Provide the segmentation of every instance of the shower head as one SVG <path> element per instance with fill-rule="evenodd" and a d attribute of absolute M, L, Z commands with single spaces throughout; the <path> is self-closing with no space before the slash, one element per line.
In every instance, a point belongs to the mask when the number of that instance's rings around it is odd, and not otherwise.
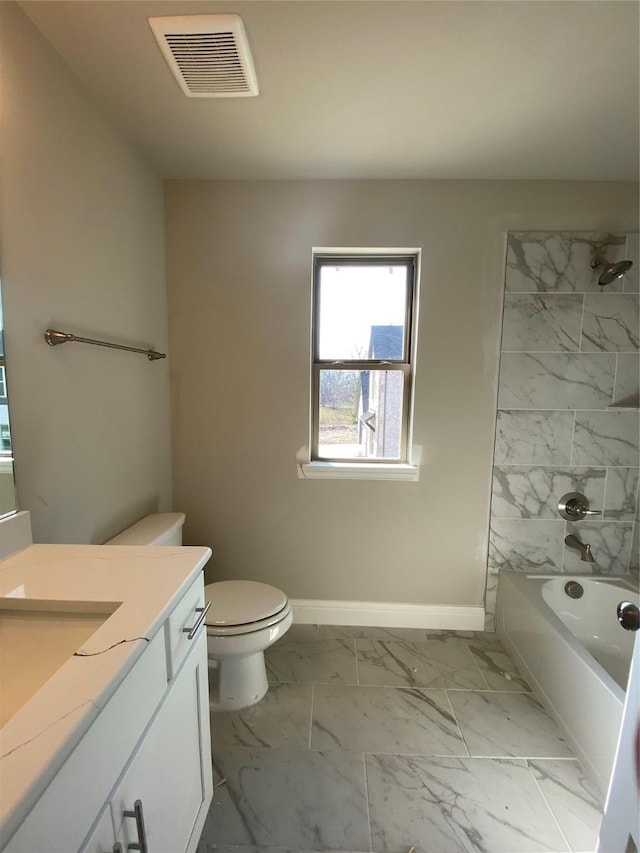
<path fill-rule="evenodd" d="M 624 260 L 614 263 L 610 263 L 603 259 L 600 260 L 596 259 L 591 263 L 591 267 L 595 269 L 599 267 L 605 267 L 599 278 L 598 284 L 602 286 L 608 285 L 624 275 L 632 266 L 632 261 L 628 260 Z"/>

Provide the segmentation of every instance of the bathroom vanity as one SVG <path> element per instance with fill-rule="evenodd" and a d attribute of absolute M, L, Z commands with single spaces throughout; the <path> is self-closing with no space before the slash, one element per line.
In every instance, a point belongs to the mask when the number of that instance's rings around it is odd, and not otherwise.
<path fill-rule="evenodd" d="M 59 545 L 32 545 L 0 561 L 0 676 L 3 682 L 0 703 L 0 849 L 4 853 L 117 853 L 131 849 L 149 853 L 194 853 L 212 796 L 206 637 L 202 569 L 212 553 L 208 548 Z"/>

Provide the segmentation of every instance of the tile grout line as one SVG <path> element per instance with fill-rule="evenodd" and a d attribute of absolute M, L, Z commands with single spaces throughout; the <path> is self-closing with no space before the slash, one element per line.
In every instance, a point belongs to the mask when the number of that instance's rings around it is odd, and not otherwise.
<path fill-rule="evenodd" d="M 309 726 L 308 746 L 307 748 L 309 752 L 312 752 L 311 748 L 313 725 L 313 718 L 315 695 L 315 682 L 312 682 L 311 687 L 311 701 L 310 705 Z"/>
<path fill-rule="evenodd" d="M 450 707 L 452 716 L 459 731 L 462 742 L 467 753 L 467 756 L 460 756 L 470 758 L 472 757 L 465 737 L 461 727 L 450 696 L 449 695 L 449 690 L 445 687 L 445 693 L 447 701 Z"/>
<path fill-rule="evenodd" d="M 470 655 L 474 665 L 479 673 L 482 680 L 486 686 L 486 690 L 492 691 L 492 689 L 487 679 L 481 669 L 477 661 L 475 656 L 466 642 L 465 647 Z"/>
<path fill-rule="evenodd" d="M 362 753 L 362 757 L 364 778 L 365 796 L 369 837 L 369 851 L 373 850 L 372 834 L 371 815 L 367 770 L 366 761 L 366 753 Z"/>
<path fill-rule="evenodd" d="M 573 848 L 564 832 L 548 799 L 538 781 L 530 763 L 532 759 L 526 758 L 525 760 L 527 768 L 533 780 L 536 787 L 540 793 L 547 808 L 551 814 L 552 818 L 567 846 L 567 851 L 573 851 Z"/>

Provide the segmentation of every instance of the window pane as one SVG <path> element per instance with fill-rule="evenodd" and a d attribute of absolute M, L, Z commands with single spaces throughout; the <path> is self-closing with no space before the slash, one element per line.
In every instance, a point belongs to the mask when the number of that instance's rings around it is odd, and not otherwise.
<path fill-rule="evenodd" d="M 402 359 L 404 351 L 408 266 L 390 263 L 389 265 L 321 265 L 319 269 L 319 348 L 319 359 L 326 360 Z"/>
<path fill-rule="evenodd" d="M 320 396 L 318 458 L 331 459 L 399 459 L 401 452 L 403 397 L 403 370 L 320 370 Z"/>

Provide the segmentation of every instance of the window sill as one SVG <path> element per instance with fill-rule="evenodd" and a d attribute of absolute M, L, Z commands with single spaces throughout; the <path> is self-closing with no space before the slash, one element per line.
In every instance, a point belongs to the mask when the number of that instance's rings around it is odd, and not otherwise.
<path fill-rule="evenodd" d="M 415 482 L 419 481 L 419 466 L 402 463 L 381 463 L 377 464 L 338 462 L 328 462 L 313 461 L 298 464 L 299 477 L 307 479 L 340 479 Z"/>

